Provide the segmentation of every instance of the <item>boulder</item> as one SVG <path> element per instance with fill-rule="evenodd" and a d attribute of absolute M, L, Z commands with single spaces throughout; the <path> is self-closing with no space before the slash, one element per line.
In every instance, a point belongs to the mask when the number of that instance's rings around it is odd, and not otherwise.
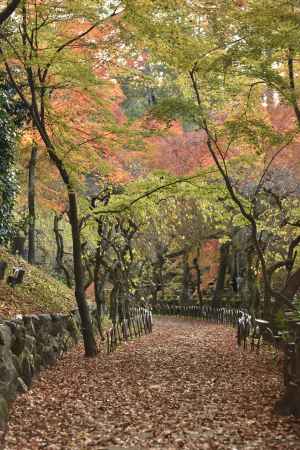
<path fill-rule="evenodd" d="M 9 327 L 4 323 L 0 323 L 0 346 L 5 346 L 3 347 L 9 348 L 11 347 L 12 337 L 12 335 Z"/>
<path fill-rule="evenodd" d="M 15 330 L 13 334 L 13 338 L 11 348 L 12 352 L 17 355 L 20 355 L 24 349 L 26 341 L 26 336 L 25 331 L 26 331 L 25 327 L 17 324 Z"/>
<path fill-rule="evenodd" d="M 25 349 L 21 355 L 19 360 L 20 368 L 20 373 L 21 377 L 28 387 L 29 386 L 31 385 L 34 374 L 37 372 L 36 365 L 36 361 L 34 357 L 28 350 L 29 349 Z"/>
<path fill-rule="evenodd" d="M 7 349 L 3 350 L 3 347 L 0 351 L 0 395 L 2 396 L 7 400 L 14 400 L 16 396 L 16 392 L 17 390 L 16 385 L 16 381 L 18 374 L 15 366 L 13 362 L 12 353 L 11 351 Z"/>
<path fill-rule="evenodd" d="M 38 316 L 34 315 L 24 315 L 23 317 L 23 321 L 26 331 L 26 333 L 32 336 L 34 336 L 36 335 L 36 331 L 35 327 L 36 325 L 38 326 L 39 319 Z"/>

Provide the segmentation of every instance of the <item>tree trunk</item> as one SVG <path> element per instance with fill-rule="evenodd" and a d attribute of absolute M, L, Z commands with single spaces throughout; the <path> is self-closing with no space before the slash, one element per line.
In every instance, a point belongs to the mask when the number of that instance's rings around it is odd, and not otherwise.
<path fill-rule="evenodd" d="M 108 278 L 108 271 L 104 270 L 101 274 L 101 270 L 102 263 L 100 243 L 99 242 L 96 252 L 96 256 L 94 270 L 94 293 L 97 310 L 97 320 L 99 333 L 103 341 L 104 337 L 102 326 L 102 321 L 103 307 L 105 303 L 104 294 L 104 290 L 105 284 Z M 100 229 L 100 225 L 98 225 L 98 233 Z M 99 279 L 102 274 L 102 280 Z M 100 234 L 99 237 L 100 239 Z"/>
<path fill-rule="evenodd" d="M 255 273 L 253 269 L 253 248 L 252 248 L 248 250 L 247 255 L 247 275 L 248 297 L 248 304 L 250 312 L 259 317 L 260 315 L 259 306 L 260 308 L 260 299 L 259 292 L 257 284 L 257 279 Z"/>
<path fill-rule="evenodd" d="M 202 279 L 201 278 L 201 272 L 198 261 L 199 254 L 199 250 L 196 258 L 195 256 L 193 263 L 194 263 L 194 268 L 196 272 L 196 285 L 198 300 L 199 305 L 200 303 L 201 309 L 203 306 L 203 298 L 201 288 Z"/>
<path fill-rule="evenodd" d="M 62 234 L 60 229 L 59 228 L 59 223 L 62 219 L 64 215 L 61 215 L 55 214 L 54 219 L 54 224 L 53 229 L 55 236 L 57 250 L 56 251 L 56 260 L 57 270 L 62 271 L 65 277 L 67 285 L 71 290 L 72 288 L 72 279 L 70 274 L 67 268 L 64 264 L 63 262 L 64 254 L 64 243 Z"/>
<path fill-rule="evenodd" d="M 184 253 L 183 258 L 183 271 L 182 286 L 182 290 L 181 299 L 182 303 L 189 303 L 190 297 L 190 283 L 191 277 L 189 264 L 188 259 L 188 253 Z"/>
<path fill-rule="evenodd" d="M 19 5 L 21 0 L 12 0 L 0 13 L 0 26 L 11 16 L 16 9 L 18 5 Z"/>
<path fill-rule="evenodd" d="M 220 305 L 221 300 L 224 289 L 226 272 L 228 265 L 228 260 L 230 245 L 230 243 L 225 243 L 220 246 L 220 260 L 218 273 L 216 286 L 214 294 L 212 301 L 212 305 L 216 307 Z"/>
<path fill-rule="evenodd" d="M 84 275 L 81 251 L 81 242 L 76 195 L 74 191 L 68 190 L 69 208 L 69 216 L 72 232 L 74 268 L 75 286 L 75 294 L 81 319 L 81 324 L 86 356 L 95 356 L 97 352 L 96 342 L 95 341 L 93 332 L 91 319 L 87 302 L 86 303 L 84 284 Z"/>
<path fill-rule="evenodd" d="M 29 162 L 28 171 L 28 203 L 29 219 L 28 242 L 28 262 L 31 264 L 35 264 L 35 225 L 36 221 L 35 200 L 35 176 L 37 157 L 37 147 L 35 142 L 33 142 L 31 153 L 31 157 Z"/>
<path fill-rule="evenodd" d="M 290 300 L 292 300 L 294 296 L 300 288 L 300 269 L 298 269 L 291 275 L 284 290 L 283 291 L 283 295 L 289 299 Z"/>
<path fill-rule="evenodd" d="M 159 262 L 159 271 L 160 287 L 161 297 L 161 301 L 164 301 L 165 297 L 165 293 L 164 278 L 163 272 L 164 268 L 164 262 L 165 262 L 163 258 L 161 258 Z"/>

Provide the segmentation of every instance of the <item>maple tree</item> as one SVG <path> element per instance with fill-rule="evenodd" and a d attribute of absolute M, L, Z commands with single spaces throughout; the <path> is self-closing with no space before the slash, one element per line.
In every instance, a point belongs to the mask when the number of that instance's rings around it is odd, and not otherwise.
<path fill-rule="evenodd" d="M 76 298 L 82 321 L 82 329 L 84 338 L 86 355 L 92 356 L 97 352 L 84 291 L 83 274 L 78 209 L 74 183 L 72 174 L 64 157 L 66 149 L 60 137 L 64 136 L 61 115 L 59 123 L 55 122 L 50 106 L 50 99 L 53 89 L 83 82 L 86 88 L 99 82 L 87 70 L 84 60 L 77 60 L 76 69 L 71 75 L 69 70 L 76 54 L 69 49 L 76 44 L 109 17 L 111 18 L 117 14 L 117 7 L 108 12 L 104 10 L 100 12 L 93 2 L 84 4 L 71 2 L 66 2 L 64 6 L 56 2 L 41 3 L 25 1 L 19 10 L 21 25 L 18 29 L 18 35 L 13 31 L 13 44 L 11 31 L 5 34 L 1 48 L 1 58 L 10 81 L 26 108 L 39 135 L 47 151 L 48 156 L 59 172 L 67 191 L 69 207 L 69 217 L 72 231 L 75 284 Z M 83 31 L 79 32 L 75 31 L 73 26 L 68 26 L 71 17 L 78 22 L 82 19 L 85 26 Z M 83 74 L 89 74 L 90 83 L 84 81 Z M 64 21 L 65 28 L 61 27 Z M 51 42 L 50 47 L 46 42 Z M 55 125 L 59 127 L 57 131 Z"/>
<path fill-rule="evenodd" d="M 167 7 L 161 2 L 149 2 L 145 14 L 141 13 L 138 18 L 130 17 L 128 19 L 139 35 L 142 47 L 146 47 L 153 60 L 166 66 L 177 73 L 176 83 L 182 97 L 160 101 L 153 109 L 156 117 L 170 121 L 185 117 L 198 126 L 199 132 L 204 133 L 207 149 L 221 174 L 232 199 L 238 207 L 244 219 L 244 227 L 248 223 L 259 263 L 263 281 L 265 314 L 270 315 L 271 297 L 275 298 L 277 303 L 292 307 L 290 300 L 295 292 L 298 273 L 295 249 L 298 244 L 297 221 L 286 218 L 286 228 L 282 234 L 282 222 L 278 221 L 269 231 L 275 240 L 275 236 L 286 236 L 286 245 L 283 258 L 279 257 L 274 266 L 267 261 L 269 257 L 265 252 L 266 245 L 261 238 L 262 227 L 268 232 L 268 223 L 266 219 L 271 210 L 284 212 L 279 205 L 275 206 L 270 197 L 275 194 L 274 190 L 267 196 L 265 188 L 266 180 L 275 159 L 298 140 L 298 104 L 295 75 L 297 64 L 295 60 L 298 51 L 297 34 L 293 27 L 299 13 L 295 1 L 288 2 L 288 6 L 280 3 L 249 1 L 242 5 L 224 0 L 220 2 L 183 2 L 174 9 Z M 294 112 L 296 124 L 292 123 L 288 130 L 272 126 L 260 99 L 267 91 L 276 92 L 281 101 L 289 105 Z M 234 165 L 230 171 L 229 159 L 247 153 L 256 163 L 257 178 L 247 176 L 247 182 L 240 181 Z M 286 280 L 279 290 L 272 286 L 272 277 L 277 270 L 286 267 Z M 268 19 L 271 14 L 278 26 L 275 33 L 270 33 Z M 298 205 L 298 197 L 288 199 Z M 285 287 L 285 283 L 293 285 L 291 290 Z M 251 192 L 246 183 L 252 183 Z M 261 209 L 257 206 L 261 203 L 266 205 Z"/>
<path fill-rule="evenodd" d="M 22 136 L 20 164 L 28 175 L 29 235 L 29 261 L 35 262 L 36 191 L 44 209 L 55 210 L 54 229 L 57 245 L 56 260 L 57 270 L 71 287 L 74 277 L 76 298 L 81 316 L 86 356 L 95 356 L 96 346 L 86 302 L 86 291 L 93 292 L 97 306 L 99 333 L 104 340 L 103 320 L 105 305 L 109 306 L 110 318 L 114 327 L 124 319 L 130 320 L 129 305 L 165 302 L 221 306 L 227 301 L 250 308 L 253 317 L 263 314 L 275 329 L 284 328 L 283 310 L 292 309 L 294 318 L 299 319 L 299 305 L 295 298 L 300 287 L 300 258 L 297 250 L 300 244 L 299 147 L 300 110 L 298 81 L 300 45 L 298 0 L 237 0 L 126 0 L 118 2 L 83 0 L 48 0 L 44 2 L 25 0 L 20 3 L 12 1 L 0 15 L 1 32 L 0 56 L 2 65 L 31 122 Z M 150 447 L 145 437 L 150 436 L 157 446 L 199 448 L 200 440 L 204 449 L 244 445 L 259 449 L 263 445 L 282 449 L 297 445 L 297 436 L 287 419 L 279 420 L 270 413 L 270 402 L 279 393 L 279 371 L 274 366 L 270 352 L 263 353 L 261 362 L 253 355 L 233 352 L 233 333 L 223 327 L 207 325 L 196 327 L 186 320 L 183 324 L 163 320 L 157 333 L 146 346 L 129 343 L 112 361 L 101 361 L 101 396 L 99 400 L 99 374 L 94 360 L 82 366 L 75 351 L 67 357 L 51 379 L 42 379 L 42 387 L 36 398 L 27 393 L 33 405 L 17 407 L 12 428 L 19 436 L 7 436 L 12 448 L 22 447 L 24 433 L 36 445 L 79 446 L 120 444 Z M 71 224 L 74 271 L 65 262 L 65 238 L 62 224 Z M 41 416 L 47 433 L 40 429 L 35 436 L 25 427 L 35 427 Z M 135 408 L 138 390 L 142 415 L 147 409 L 147 424 Z M 79 404 L 80 414 L 70 412 L 70 402 Z M 194 435 L 197 421 L 203 425 L 202 436 Z M 259 439 L 249 431 L 249 424 L 257 426 Z M 25 409 L 32 412 L 27 422 L 21 424 Z M 182 407 L 176 417 L 170 413 L 179 403 Z M 118 437 L 102 437 L 112 429 Z M 57 392 L 57 374 L 64 383 Z M 8 206 L 11 214 L 15 191 Z M 210 431 L 216 424 L 218 437 Z M 185 382 L 178 384 L 178 372 Z M 43 408 L 51 412 L 44 419 Z M 132 366 L 132 350 L 137 358 Z M 199 379 L 203 389 L 199 398 Z M 240 416 L 247 417 L 246 427 Z M 109 286 L 109 300 L 104 294 Z M 48 401 L 53 389 L 56 395 Z M 100 403 L 97 413 L 93 405 Z M 266 432 L 274 428 L 274 436 Z"/>

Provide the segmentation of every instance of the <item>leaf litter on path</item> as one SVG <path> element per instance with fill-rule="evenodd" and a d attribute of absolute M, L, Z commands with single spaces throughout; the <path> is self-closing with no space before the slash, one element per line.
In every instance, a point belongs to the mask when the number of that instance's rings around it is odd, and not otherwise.
<path fill-rule="evenodd" d="M 273 412 L 273 405 L 283 392 L 280 368 L 276 366 L 271 351 L 262 351 L 260 355 L 236 348 L 234 329 L 228 327 L 192 320 L 178 320 L 170 318 L 156 319 L 153 333 L 121 347 L 108 357 L 103 349 L 95 359 L 84 359 L 81 345 L 68 353 L 54 366 L 42 372 L 39 378 L 35 380 L 31 390 L 18 398 L 12 408 L 4 450 L 143 450 L 175 450 L 179 449 L 196 450 L 300 450 L 300 421 L 291 417 L 278 417 Z"/>

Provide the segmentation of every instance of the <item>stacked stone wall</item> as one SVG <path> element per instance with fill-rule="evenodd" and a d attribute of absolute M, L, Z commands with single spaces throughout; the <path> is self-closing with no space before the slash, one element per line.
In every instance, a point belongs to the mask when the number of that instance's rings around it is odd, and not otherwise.
<path fill-rule="evenodd" d="M 80 319 L 77 309 L 67 314 L 51 314 L 29 315 L 17 316 L 13 319 L 7 320 L 0 319 L 0 429 L 4 429 L 8 416 L 8 411 L 10 403 L 14 400 L 19 393 L 26 392 L 30 386 L 34 377 L 40 370 L 53 364 L 67 351 L 77 343 L 78 343 L 81 337 L 80 326 Z M 91 308 L 91 316 L 96 330 L 96 312 L 95 308 Z"/>

